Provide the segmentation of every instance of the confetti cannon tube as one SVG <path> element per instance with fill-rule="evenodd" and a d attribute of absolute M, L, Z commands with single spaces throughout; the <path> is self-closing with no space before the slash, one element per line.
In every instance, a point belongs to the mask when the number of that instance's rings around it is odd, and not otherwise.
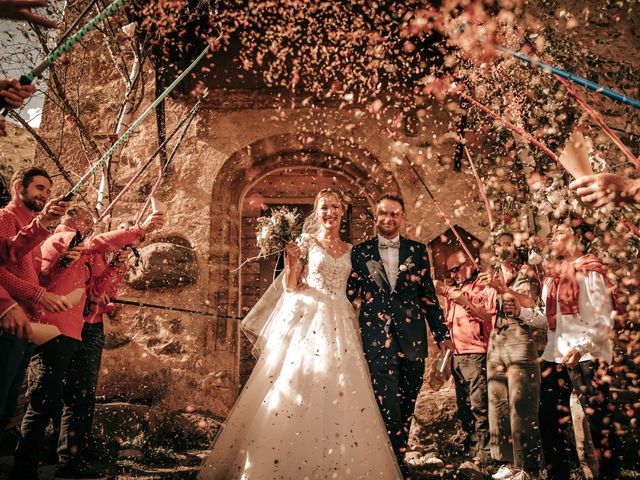
<path fill-rule="evenodd" d="M 516 126 L 481 103 L 469 95 L 461 91 L 457 91 L 456 93 L 466 100 L 473 104 L 475 106 L 495 119 L 499 121 L 513 132 L 521 136 L 534 145 L 542 150 L 551 158 L 559 164 L 558 156 L 545 145 L 533 137 L 532 135 Z"/>
<path fill-rule="evenodd" d="M 21 76 L 20 83 L 24 85 L 31 84 L 33 80 L 41 76 L 45 70 L 51 66 L 63 55 L 67 52 L 77 43 L 107 17 L 111 15 L 117 11 L 121 5 L 129 0 L 115 0 L 98 14 L 92 20 L 86 24 L 77 32 L 66 40 L 49 54 L 44 61 L 37 66 L 30 72 Z M 5 116 L 9 109 L 5 108 L 2 111 L 2 115 Z M 0 107 L 4 107 L 4 100 L 0 98 Z"/>
<path fill-rule="evenodd" d="M 435 197 L 430 190 L 423 178 L 409 158 L 405 157 L 410 167 L 419 180 L 434 203 L 435 206 L 439 213 L 452 231 L 466 254 L 476 268 L 480 271 L 480 267 L 479 265 L 454 225 L 450 220 Z"/>
<path fill-rule="evenodd" d="M 637 100 L 620 93 L 607 88 L 599 84 L 586 79 L 538 60 L 534 59 L 523 54 L 509 49 L 500 45 L 496 45 L 497 49 L 531 65 L 536 66 L 546 71 L 577 84 L 585 87 L 597 93 L 619 102 L 629 105 L 640 110 L 640 101 Z"/>
<path fill-rule="evenodd" d="M 101 167 L 126 140 L 132 133 L 145 119 L 155 108 L 158 104 L 162 102 L 171 92 L 193 69 L 209 51 L 210 46 L 207 46 L 200 54 L 187 68 L 181 75 L 176 78 L 172 84 L 168 86 L 165 90 L 141 115 L 129 128 L 89 170 L 64 197 L 64 201 L 69 201 L 89 178 Z"/>
<path fill-rule="evenodd" d="M 489 201 L 481 179 L 480 178 L 475 167 L 475 165 L 471 155 L 466 145 L 463 148 L 469 162 L 480 193 L 487 213 L 490 224 L 491 231 L 493 230 L 495 224 L 493 218 Z"/>
<path fill-rule="evenodd" d="M 566 79 L 556 75 L 557 78 L 576 99 L 583 108 L 591 117 L 605 132 L 633 165 L 638 169 L 640 169 L 640 163 L 630 150 L 618 137 L 604 121 L 600 116 L 575 90 Z"/>

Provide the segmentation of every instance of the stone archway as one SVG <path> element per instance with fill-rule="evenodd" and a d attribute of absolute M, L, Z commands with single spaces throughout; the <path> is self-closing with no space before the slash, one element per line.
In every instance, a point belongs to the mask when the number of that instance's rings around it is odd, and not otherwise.
<path fill-rule="evenodd" d="M 295 135 L 280 135 L 269 137 L 246 146 L 229 157 L 218 173 L 214 181 L 210 215 L 211 221 L 211 241 L 208 261 L 209 285 L 208 301 L 212 311 L 221 315 L 240 316 L 240 274 L 231 272 L 239 266 L 241 254 L 241 210 L 244 197 L 254 183 L 271 172 L 287 168 L 310 167 L 335 171 L 356 181 L 371 200 L 385 192 L 400 195 L 399 186 L 390 171 L 386 170 L 372 154 L 343 140 L 306 133 Z M 220 386 L 236 390 L 239 382 L 238 320 L 231 318 L 218 318 L 209 325 L 206 331 L 204 361 L 214 367 L 234 365 L 233 371 L 226 370 L 228 374 Z"/>

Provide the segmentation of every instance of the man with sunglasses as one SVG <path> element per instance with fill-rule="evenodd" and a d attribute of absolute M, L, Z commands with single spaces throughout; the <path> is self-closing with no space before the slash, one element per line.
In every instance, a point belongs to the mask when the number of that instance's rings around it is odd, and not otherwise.
<path fill-rule="evenodd" d="M 478 467 L 484 467 L 491 462 L 489 436 L 486 358 L 488 343 L 496 310 L 496 291 L 490 287 L 486 287 L 478 279 L 478 270 L 462 251 L 456 251 L 447 258 L 446 264 L 452 285 L 446 285 L 441 282 L 436 281 L 436 292 L 446 298 L 445 308 L 446 324 L 451 335 L 454 347 L 451 363 L 451 370 L 455 385 L 459 419 L 466 434 L 465 449 Z"/>

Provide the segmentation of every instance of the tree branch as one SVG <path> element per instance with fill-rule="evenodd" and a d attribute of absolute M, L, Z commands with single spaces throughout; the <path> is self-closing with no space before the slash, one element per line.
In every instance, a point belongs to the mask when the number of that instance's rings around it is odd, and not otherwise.
<path fill-rule="evenodd" d="M 77 127 L 89 144 L 96 155 L 97 158 L 101 158 L 102 154 L 86 127 L 74 110 L 65 94 L 64 89 L 56 72 L 55 66 L 50 66 L 51 79 L 53 80 L 55 88 L 52 89 L 62 103 L 63 111 L 73 116 Z M 39 27 L 33 25 L 34 30 L 36 33 L 44 51 L 48 55 L 50 52 L 46 42 L 46 38 Z"/>
<path fill-rule="evenodd" d="M 10 115 L 13 119 L 17 121 L 28 131 L 47 154 L 56 166 L 63 177 L 69 184 L 70 186 L 74 186 L 75 184 L 70 177 L 61 162 L 58 156 L 51 149 L 45 140 L 29 125 L 27 121 L 20 116 L 15 111 L 11 110 Z"/>

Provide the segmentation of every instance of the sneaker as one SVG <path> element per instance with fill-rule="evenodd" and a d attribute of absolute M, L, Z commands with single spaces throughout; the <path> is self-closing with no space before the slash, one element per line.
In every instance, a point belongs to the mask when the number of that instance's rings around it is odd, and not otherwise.
<path fill-rule="evenodd" d="M 65 464 L 59 465 L 56 470 L 54 478 L 57 480 L 107 480 L 106 475 L 92 468 L 86 463 L 82 462 L 83 463 Z"/>
<path fill-rule="evenodd" d="M 502 464 L 496 473 L 490 477 L 494 480 L 504 480 L 511 479 L 514 475 L 516 473 L 512 465 L 508 464 Z"/>

